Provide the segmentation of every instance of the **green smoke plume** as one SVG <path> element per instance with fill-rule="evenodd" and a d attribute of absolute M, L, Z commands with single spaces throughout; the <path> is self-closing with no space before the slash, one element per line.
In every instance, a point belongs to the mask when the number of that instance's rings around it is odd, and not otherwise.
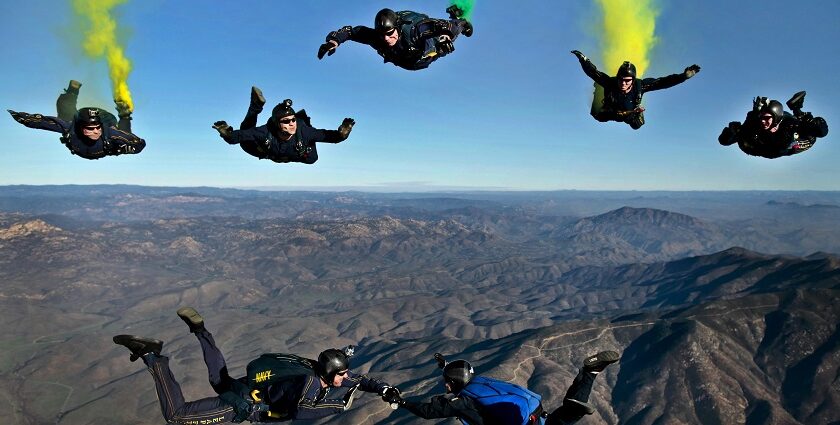
<path fill-rule="evenodd" d="M 471 17 L 472 10 L 475 4 L 476 0 L 450 0 L 450 4 L 456 6 L 464 11 L 463 19 L 470 21 Z"/>

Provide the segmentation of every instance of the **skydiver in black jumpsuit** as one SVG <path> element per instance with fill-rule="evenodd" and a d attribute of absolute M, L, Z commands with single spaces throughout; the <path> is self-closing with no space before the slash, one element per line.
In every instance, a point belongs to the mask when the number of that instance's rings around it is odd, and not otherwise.
<path fill-rule="evenodd" d="M 410 11 L 402 11 L 396 12 L 390 9 L 383 9 L 376 14 L 374 29 L 364 26 L 346 26 L 327 35 L 326 41 L 319 49 L 317 58 L 321 59 L 326 55 L 332 55 L 339 45 L 349 40 L 368 45 L 375 49 L 384 60 L 406 70 L 418 70 L 427 68 L 432 62 L 454 51 L 454 41 L 460 33 L 469 38 L 473 32 L 473 25 L 462 18 L 463 11 L 453 6 L 446 10 L 450 15 L 450 20 L 430 18 L 426 15 Z"/>
<path fill-rule="evenodd" d="M 347 139 L 355 123 L 352 118 L 345 118 L 337 130 L 317 129 L 311 126 L 310 121 L 304 110 L 294 111 L 291 100 L 287 99 L 273 108 L 271 117 L 265 125 L 256 126 L 258 114 L 262 111 L 265 100 L 260 90 L 252 86 L 251 101 L 248 111 L 238 130 L 234 129 L 224 121 L 216 121 L 213 126 L 228 144 L 238 144 L 246 152 L 261 159 L 269 159 L 277 163 L 298 162 L 313 165 L 318 159 L 316 143 L 339 143 Z"/>
<path fill-rule="evenodd" d="M 599 105 L 594 105 L 591 114 L 595 119 L 601 122 L 613 121 L 624 122 L 636 130 L 644 125 L 644 109 L 641 105 L 643 95 L 647 92 L 669 88 L 684 82 L 695 75 L 701 70 L 697 64 L 686 67 L 683 73 L 669 75 L 665 77 L 637 79 L 636 66 L 626 60 L 619 68 L 615 77 L 611 77 L 597 69 L 595 65 L 584 55 L 579 51 L 575 50 L 571 52 L 578 58 L 584 73 L 604 89 L 603 103 Z"/>
<path fill-rule="evenodd" d="M 805 91 L 795 94 L 787 103 L 793 114 L 784 111 L 782 104 L 776 100 L 769 100 L 765 97 L 755 97 L 753 104 L 753 109 L 747 113 L 747 117 L 743 123 L 735 121 L 723 129 L 718 140 L 721 145 L 727 146 L 737 143 L 740 149 L 747 154 L 771 159 L 801 153 L 811 148 L 818 138 L 825 137 L 828 133 L 828 127 L 826 121 L 821 117 L 814 117 L 811 113 L 803 111 Z"/>
<path fill-rule="evenodd" d="M 203 318 L 192 307 L 183 307 L 176 312 L 196 336 L 201 346 L 211 386 L 218 395 L 193 401 L 185 400 L 180 386 L 169 368 L 169 358 L 161 354 L 163 341 L 130 335 L 118 335 L 113 338 L 114 342 L 129 349 L 131 353 L 130 360 L 142 359 L 153 377 L 163 416 L 168 423 L 181 425 L 210 424 L 229 422 L 279 422 L 297 419 L 316 419 L 342 413 L 350 407 L 356 390 L 376 393 L 386 398 L 398 393 L 397 389 L 375 379 L 349 371 L 349 357 L 343 350 L 331 349 L 323 351 L 316 360 L 306 360 L 310 367 L 301 369 L 299 373 L 275 382 L 259 391 L 252 391 L 247 378 L 233 379 L 229 374 L 224 357 L 209 331 L 205 328 Z"/>
<path fill-rule="evenodd" d="M 57 117 L 13 111 L 8 111 L 16 121 L 28 127 L 61 133 L 61 142 L 74 154 L 87 159 L 97 159 L 109 156 L 140 153 L 145 147 L 146 142 L 131 132 L 131 110 L 125 102 L 115 100 L 119 121 L 110 113 L 100 108 L 87 107 L 77 110 L 77 100 L 81 83 L 72 79 L 67 90 L 57 98 Z"/>

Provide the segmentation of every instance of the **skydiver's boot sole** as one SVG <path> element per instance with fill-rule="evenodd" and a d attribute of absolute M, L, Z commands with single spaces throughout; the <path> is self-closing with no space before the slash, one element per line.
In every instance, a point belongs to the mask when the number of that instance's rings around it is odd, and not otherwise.
<path fill-rule="evenodd" d="M 68 87 L 66 90 L 67 93 L 78 95 L 82 83 L 76 80 L 70 80 Z"/>
<path fill-rule="evenodd" d="M 609 365 L 616 362 L 620 359 L 619 353 L 615 351 L 602 351 L 584 360 L 584 370 L 588 372 L 600 372 Z"/>
<path fill-rule="evenodd" d="M 261 90 L 255 86 L 252 86 L 251 93 L 251 104 L 255 106 L 263 107 L 266 101 Z"/>
<path fill-rule="evenodd" d="M 130 361 L 133 362 L 146 354 L 153 353 L 159 356 L 162 349 L 163 342 L 159 340 L 131 335 L 118 335 L 113 337 L 113 343 L 124 346 L 131 351 Z"/>
<path fill-rule="evenodd" d="M 190 332 L 195 333 L 205 330 L 203 319 L 201 315 L 192 307 L 183 307 L 177 310 L 177 315 L 189 326 Z"/>
<path fill-rule="evenodd" d="M 464 21 L 464 27 L 462 31 L 462 34 L 466 37 L 471 37 L 473 34 L 473 25 L 468 21 Z"/>
<path fill-rule="evenodd" d="M 446 13 L 449 15 L 450 19 L 458 19 L 462 17 L 464 12 L 464 11 L 457 6 L 455 5 L 451 5 L 446 9 Z"/>
<path fill-rule="evenodd" d="M 801 91 L 794 94 L 786 103 L 786 104 L 791 111 L 795 111 L 800 110 L 804 107 L 804 99 L 806 95 L 806 91 Z"/>

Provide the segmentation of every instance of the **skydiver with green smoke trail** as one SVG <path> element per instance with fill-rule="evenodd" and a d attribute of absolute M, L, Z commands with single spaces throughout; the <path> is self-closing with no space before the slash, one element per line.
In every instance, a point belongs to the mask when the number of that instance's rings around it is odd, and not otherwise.
<path fill-rule="evenodd" d="M 446 9 L 450 16 L 449 20 L 430 18 L 426 15 L 411 11 L 395 11 L 386 8 L 379 11 L 375 17 L 374 28 L 363 26 L 345 26 L 328 34 L 325 43 L 320 46 L 318 53 L 318 59 L 334 54 L 340 45 L 348 40 L 371 46 L 386 62 L 407 70 L 418 70 L 427 68 L 434 61 L 454 51 L 454 40 L 461 34 L 469 38 L 473 32 L 473 25 L 464 18 L 464 11 L 455 4 Z"/>
<path fill-rule="evenodd" d="M 700 66 L 695 64 L 688 67 L 681 73 L 658 78 L 637 79 L 636 66 L 629 61 L 625 61 L 619 68 L 615 77 L 611 77 L 601 71 L 583 54 L 577 50 L 570 52 L 577 57 L 584 72 L 597 84 L 603 87 L 604 94 L 602 103 L 599 108 L 593 108 L 591 115 L 600 122 L 616 121 L 626 123 L 636 131 L 644 125 L 644 109 L 641 105 L 643 93 L 669 88 L 682 83 L 696 75 L 700 70 Z"/>

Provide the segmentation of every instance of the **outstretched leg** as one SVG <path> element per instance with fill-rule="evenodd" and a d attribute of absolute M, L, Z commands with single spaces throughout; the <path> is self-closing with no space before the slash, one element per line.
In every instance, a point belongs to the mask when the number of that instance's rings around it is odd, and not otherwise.
<path fill-rule="evenodd" d="M 158 396 L 162 413 L 167 422 L 172 424 L 223 423 L 229 421 L 235 417 L 234 408 L 217 397 L 211 397 L 189 402 L 185 401 L 181 388 L 171 371 L 168 364 L 168 357 L 159 355 L 163 343 L 160 341 L 128 335 L 119 335 L 113 338 L 115 343 L 126 346 L 132 353 L 131 357 L 132 361 L 141 358 L 154 379 L 156 391 Z"/>
<path fill-rule="evenodd" d="M 473 33 L 473 25 L 463 18 L 465 12 L 455 5 L 450 5 L 446 10 L 450 17 L 449 23 L 451 32 L 453 33 L 453 41 L 459 34 L 463 33 L 465 37 L 470 37 Z"/>
<path fill-rule="evenodd" d="M 72 122 L 77 110 L 77 102 L 80 86 L 81 88 L 81 83 L 75 80 L 70 80 L 68 87 L 58 98 L 56 103 L 57 113 L 57 117 L 62 120 L 68 122 Z"/>
<path fill-rule="evenodd" d="M 240 130 L 243 130 L 253 128 L 257 126 L 257 120 L 258 116 L 262 111 L 266 101 L 260 89 L 255 86 L 252 86 L 251 93 L 250 104 L 245 117 L 240 125 Z"/>
<path fill-rule="evenodd" d="M 204 360 L 208 370 L 208 378 L 211 385 L 217 394 L 221 394 L 232 389 L 232 385 L 234 380 L 230 377 L 223 354 L 217 346 L 211 333 L 205 328 L 203 319 L 196 310 L 191 307 L 183 307 L 178 310 L 177 314 L 189 327 L 191 332 L 195 334 L 201 346 Z"/>
<path fill-rule="evenodd" d="M 547 416 L 546 425 L 565 425 L 575 423 L 585 415 L 592 414 L 595 410 L 593 406 L 588 403 L 594 381 L 598 373 L 604 370 L 605 367 L 619 360 L 619 353 L 612 351 L 603 351 L 585 359 L 584 366 L 580 369 L 578 374 L 569 388 L 560 407 Z"/>
<path fill-rule="evenodd" d="M 212 397 L 186 402 L 179 384 L 175 379 L 169 367 L 167 357 L 152 354 L 142 357 L 154 380 L 163 415 L 166 421 L 178 424 L 201 423 L 221 423 L 230 421 L 235 415 L 233 408 L 218 397 Z"/>
<path fill-rule="evenodd" d="M 456 39 L 458 35 L 463 34 L 464 36 L 469 37 L 473 34 L 473 25 L 469 22 L 463 19 L 453 19 L 448 22 L 449 26 L 449 31 L 453 34 L 452 41 Z"/>

